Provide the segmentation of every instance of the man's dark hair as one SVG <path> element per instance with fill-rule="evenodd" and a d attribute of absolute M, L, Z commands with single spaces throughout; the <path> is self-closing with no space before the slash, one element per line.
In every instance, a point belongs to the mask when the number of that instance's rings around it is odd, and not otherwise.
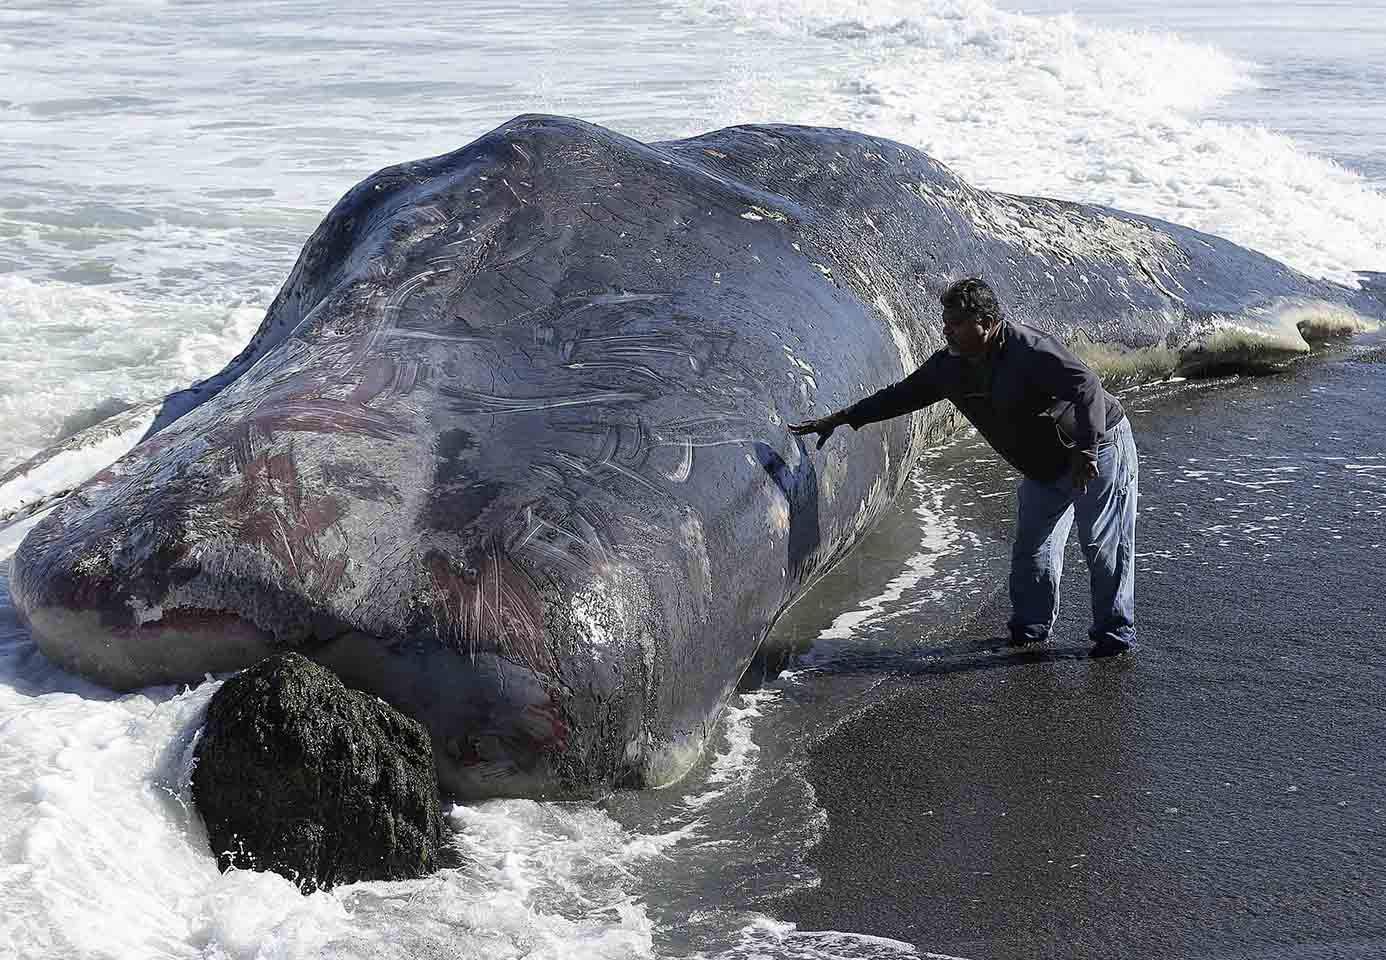
<path fill-rule="evenodd" d="M 944 308 L 958 310 L 979 318 L 988 326 L 993 326 L 1002 319 L 1002 312 L 994 292 L 981 278 L 969 277 L 954 282 L 941 293 L 940 300 Z"/>

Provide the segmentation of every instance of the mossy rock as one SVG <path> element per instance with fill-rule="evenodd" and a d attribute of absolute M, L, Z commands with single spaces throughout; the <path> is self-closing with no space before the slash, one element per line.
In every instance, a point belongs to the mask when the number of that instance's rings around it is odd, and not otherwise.
<path fill-rule="evenodd" d="M 360 880 L 413 878 L 436 870 L 443 827 L 432 746 L 424 727 L 373 696 L 346 688 L 333 672 L 295 653 L 273 655 L 226 682 L 210 701 L 204 730 L 197 745 L 192 790 L 220 868 L 270 870 L 294 880 L 304 892 Z"/>

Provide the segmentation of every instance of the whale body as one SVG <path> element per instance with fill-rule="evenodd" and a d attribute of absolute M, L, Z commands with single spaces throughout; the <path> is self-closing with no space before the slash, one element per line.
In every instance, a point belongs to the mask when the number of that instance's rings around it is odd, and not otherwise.
<path fill-rule="evenodd" d="M 115 688 L 200 680 L 284 649 L 297 649 L 420 720 L 433 736 L 442 787 L 457 796 L 596 796 L 618 786 L 660 786 L 676 780 L 698 756 L 721 709 L 778 615 L 858 541 L 899 491 L 919 453 L 960 422 L 946 403 L 808 448 L 785 425 L 823 415 L 903 377 L 940 346 L 938 293 L 958 276 L 985 276 L 1013 318 L 1039 326 L 1144 375 L 1304 349 L 1302 317 L 1380 315 L 1375 295 L 1307 277 L 1266 257 L 1207 234 L 1112 209 L 976 190 L 919 150 L 850 131 L 772 125 L 735 127 L 680 141 L 647 145 L 576 119 L 523 115 L 454 153 L 384 169 L 349 191 L 314 232 L 248 348 L 215 377 L 167 399 L 142 443 L 70 493 L 29 533 L 12 560 L 12 595 L 42 651 L 60 665 Z"/>

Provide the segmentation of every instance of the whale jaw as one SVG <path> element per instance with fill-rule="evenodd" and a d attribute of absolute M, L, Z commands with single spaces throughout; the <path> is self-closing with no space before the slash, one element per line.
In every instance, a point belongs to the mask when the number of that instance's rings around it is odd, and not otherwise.
<path fill-rule="evenodd" d="M 159 614 L 160 619 L 112 627 L 108 616 L 98 609 L 75 609 L 54 605 L 28 609 L 25 616 L 40 651 L 58 666 L 115 690 L 129 691 L 148 686 L 175 683 L 196 684 L 209 674 L 236 671 L 252 665 L 275 650 L 270 635 L 234 613 L 212 610 L 182 609 Z"/>

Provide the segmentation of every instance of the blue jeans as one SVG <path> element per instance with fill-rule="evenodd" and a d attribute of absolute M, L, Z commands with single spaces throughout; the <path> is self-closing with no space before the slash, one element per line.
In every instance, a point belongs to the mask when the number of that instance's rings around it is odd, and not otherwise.
<path fill-rule="evenodd" d="M 1094 643 L 1105 645 L 1134 642 L 1134 559 L 1138 485 L 1138 458 L 1129 420 L 1124 420 L 1110 431 L 1098 448 L 1099 474 L 1081 494 L 1076 494 L 1069 475 L 1047 484 L 1025 478 L 1020 485 L 1016 537 L 1013 547 L 1010 590 L 1013 611 L 1010 623 L 1012 639 L 1019 644 L 1046 641 L 1057 615 L 1065 545 L 1075 518 L 1090 573 L 1093 623 L 1088 635 Z"/>

